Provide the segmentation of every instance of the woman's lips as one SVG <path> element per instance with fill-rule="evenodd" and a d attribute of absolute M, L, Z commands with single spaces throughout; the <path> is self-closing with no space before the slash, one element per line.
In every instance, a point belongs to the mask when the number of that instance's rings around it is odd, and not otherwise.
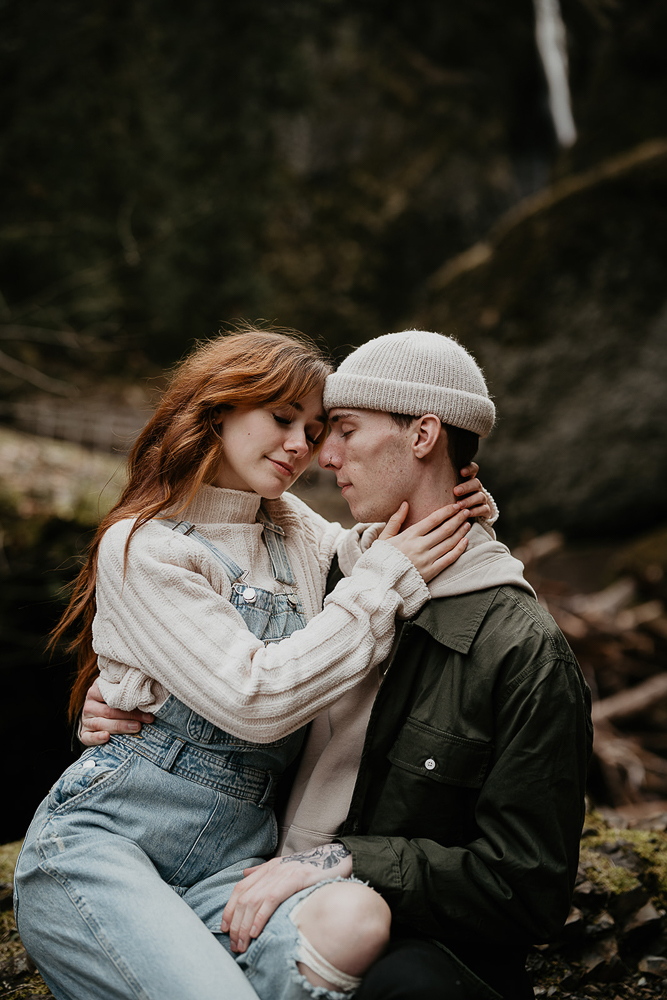
<path fill-rule="evenodd" d="M 286 464 L 273 459 L 269 457 L 268 459 L 274 467 L 282 474 L 290 478 L 294 473 L 294 469 Z"/>

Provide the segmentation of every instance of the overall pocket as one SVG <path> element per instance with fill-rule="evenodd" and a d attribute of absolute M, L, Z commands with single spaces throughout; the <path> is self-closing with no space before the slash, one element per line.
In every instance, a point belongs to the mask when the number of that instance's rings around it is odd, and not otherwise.
<path fill-rule="evenodd" d="M 114 753 L 109 746 L 90 748 L 60 776 L 49 792 L 47 801 L 49 812 L 68 807 L 96 788 L 118 779 L 124 774 L 131 762 L 131 757 Z"/>

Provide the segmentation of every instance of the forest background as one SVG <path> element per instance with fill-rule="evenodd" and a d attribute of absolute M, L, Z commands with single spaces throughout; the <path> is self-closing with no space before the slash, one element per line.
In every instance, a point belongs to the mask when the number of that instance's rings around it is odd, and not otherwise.
<path fill-rule="evenodd" d="M 561 0 L 575 136 L 557 138 L 531 0 L 471 0 L 464 4 L 419 0 L 189 0 L 0 0 L 0 513 L 4 542 L 0 581 L 3 705 L 0 727 L 10 817 L 0 839 L 20 837 L 37 801 L 70 758 L 64 708 L 71 663 L 63 653 L 49 661 L 43 645 L 97 513 L 97 492 L 121 464 L 124 446 L 147 415 L 164 371 L 193 344 L 237 318 L 265 319 L 301 329 L 326 344 L 337 359 L 368 338 L 415 325 L 454 335 L 479 357 L 499 409 L 498 427 L 480 453 L 484 481 L 502 506 L 501 537 L 516 546 L 554 529 L 565 533 L 577 590 L 598 590 L 632 566 L 635 603 L 665 601 L 666 589 L 667 161 L 667 2 L 661 0 Z M 651 670 L 665 669 L 654 647 Z"/>

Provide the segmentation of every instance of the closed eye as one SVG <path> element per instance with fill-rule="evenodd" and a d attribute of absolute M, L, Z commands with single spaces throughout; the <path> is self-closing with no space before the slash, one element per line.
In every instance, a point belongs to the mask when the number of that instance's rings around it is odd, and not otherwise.
<path fill-rule="evenodd" d="M 290 426 L 293 422 L 291 418 L 284 417 L 274 413 L 273 416 L 274 420 L 279 424 L 285 426 Z M 318 444 L 320 435 L 315 437 L 305 432 L 305 436 L 308 443 L 314 447 Z"/>

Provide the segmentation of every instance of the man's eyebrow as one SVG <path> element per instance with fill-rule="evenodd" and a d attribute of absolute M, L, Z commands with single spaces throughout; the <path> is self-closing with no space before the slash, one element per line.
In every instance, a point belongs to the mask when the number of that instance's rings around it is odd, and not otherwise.
<path fill-rule="evenodd" d="M 353 412 L 342 412 L 344 413 L 339 413 L 334 416 L 329 416 L 329 423 L 334 424 L 341 420 L 354 418 L 358 415 Z"/>

